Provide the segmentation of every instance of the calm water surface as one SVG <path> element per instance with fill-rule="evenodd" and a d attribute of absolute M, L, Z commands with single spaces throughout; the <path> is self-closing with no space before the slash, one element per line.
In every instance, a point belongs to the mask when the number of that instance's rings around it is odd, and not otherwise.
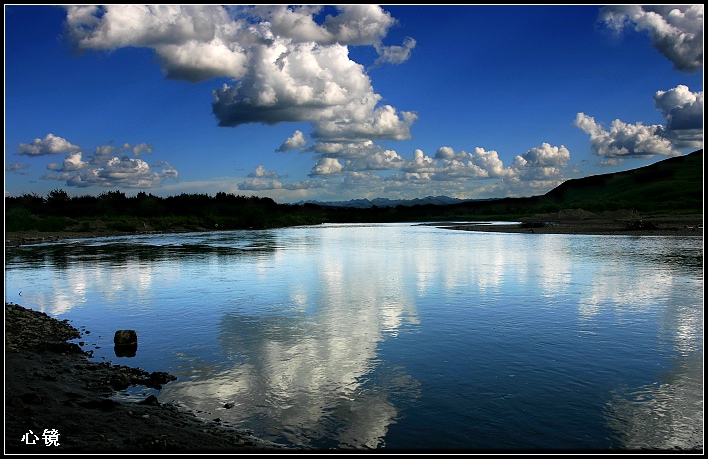
<path fill-rule="evenodd" d="M 325 225 L 269 230 L 99 238 L 6 249 L 5 299 L 67 320 L 84 332 L 85 349 L 94 351 L 93 359 L 171 373 L 179 378 L 159 391 L 160 401 L 178 403 L 207 419 L 219 419 L 270 441 L 325 449 L 542 450 L 703 448 L 703 238 L 511 234 L 456 231 L 426 225 L 386 224 L 382 225 Z M 116 357 L 112 339 L 116 329 L 136 329 L 140 343 L 135 357 Z M 145 398 L 145 387 L 125 394 L 130 399 Z"/>

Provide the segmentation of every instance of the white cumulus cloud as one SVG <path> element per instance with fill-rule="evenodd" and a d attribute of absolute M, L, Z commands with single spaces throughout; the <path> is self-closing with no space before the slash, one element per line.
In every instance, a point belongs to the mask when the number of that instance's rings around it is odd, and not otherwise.
<path fill-rule="evenodd" d="M 426 156 L 422 150 L 416 149 L 413 155 L 413 159 L 406 161 L 405 165 L 401 169 L 403 172 L 411 174 L 430 174 L 435 172 L 436 166 L 436 162 L 434 158 Z M 415 175 L 411 178 L 419 178 L 419 175 Z M 445 149 L 450 147 L 441 147 Z"/>
<path fill-rule="evenodd" d="M 657 91 L 654 95 L 654 104 L 666 119 L 666 125 L 644 125 L 643 123 L 629 124 L 617 119 L 612 122 L 609 130 L 601 126 L 593 117 L 581 112 L 577 113 L 574 125 L 590 135 L 591 148 L 607 164 L 616 164 L 626 157 L 649 157 L 654 155 L 673 156 L 681 155 L 681 148 L 703 148 L 703 92 L 692 93 L 686 85 L 679 85 L 667 91 Z"/>
<path fill-rule="evenodd" d="M 324 177 L 337 176 L 341 175 L 343 167 L 341 163 L 337 159 L 333 158 L 321 158 L 317 163 L 312 169 L 309 175 L 311 177 Z"/>
<path fill-rule="evenodd" d="M 61 163 L 49 163 L 46 168 L 52 171 L 40 177 L 45 180 L 56 180 L 65 181 L 67 186 L 78 187 L 98 186 L 105 187 L 153 188 L 162 184 L 164 180 L 176 180 L 179 172 L 166 162 L 155 163 L 152 167 L 146 162 L 138 157 L 144 152 L 152 152 L 152 147 L 145 143 L 134 145 L 124 143 L 120 151 L 131 151 L 137 158 L 131 158 L 125 155 L 115 156 L 119 149 L 110 145 L 99 146 L 95 149 L 95 153 L 84 160 L 82 151 L 65 140 L 49 134 L 43 140 L 37 139 L 31 144 L 20 144 L 25 146 L 23 151 L 43 151 L 43 153 L 30 153 L 34 155 L 58 153 L 69 151 Z"/>
<path fill-rule="evenodd" d="M 679 148 L 703 148 L 703 129 L 704 97 L 703 92 L 692 93 L 686 85 L 680 85 L 667 91 L 657 91 L 654 96 L 655 105 L 667 120 L 665 136 Z"/>
<path fill-rule="evenodd" d="M 66 6 L 65 34 L 78 51 L 97 50 L 110 51 L 124 47 L 142 47 L 154 50 L 166 77 L 194 82 L 220 77 L 232 80 L 213 90 L 212 110 L 220 126 L 235 127 L 249 123 L 275 124 L 285 122 L 309 122 L 313 126 L 311 137 L 330 142 L 361 142 L 371 140 L 402 140 L 411 138 L 410 129 L 418 116 L 412 112 L 399 110 L 390 105 L 378 106 L 383 97 L 376 93 L 364 66 L 349 58 L 349 46 L 372 46 L 379 54 L 376 64 L 397 64 L 407 60 L 416 43 L 413 38 L 407 37 L 401 46 L 389 46 L 382 43 L 396 20 L 378 5 L 310 6 L 261 5 L 107 5 L 103 6 Z M 287 151 L 305 146 L 304 134 L 296 133 L 276 150 Z M 386 158 L 377 150 L 368 161 L 370 168 L 384 165 Z M 312 171 L 317 174 L 323 169 L 320 163 Z"/>
<path fill-rule="evenodd" d="M 279 174 L 275 171 L 270 171 L 266 169 L 263 165 L 259 165 L 254 171 L 248 174 L 248 177 L 253 178 L 267 178 L 265 179 L 280 178 Z"/>
<path fill-rule="evenodd" d="M 400 64 L 406 61 L 410 58 L 412 50 L 416 47 L 416 40 L 410 37 L 406 37 L 402 46 L 393 45 L 391 46 L 378 46 L 377 49 L 379 56 L 375 61 L 373 65 L 375 67 L 384 64 Z"/>
<path fill-rule="evenodd" d="M 618 32 L 627 27 L 633 27 L 637 32 L 647 31 L 652 41 L 652 46 L 673 63 L 677 70 L 694 73 L 703 67 L 703 13 L 704 7 L 701 3 L 695 5 L 614 5 L 603 7 L 600 13 L 600 20 L 614 30 Z"/>
<path fill-rule="evenodd" d="M 10 172 L 14 174 L 21 175 L 26 175 L 28 174 L 27 169 L 29 169 L 30 165 L 23 163 L 10 163 L 5 165 L 5 171 Z"/>
<path fill-rule="evenodd" d="M 375 144 L 371 140 L 360 142 L 318 142 L 313 146 L 312 150 L 318 154 L 320 158 L 337 158 L 345 161 L 345 165 L 342 170 L 353 172 L 364 171 L 397 169 L 403 166 L 405 161 L 396 151 L 384 148 Z"/>
<path fill-rule="evenodd" d="M 50 169 L 55 170 L 59 170 L 68 172 L 80 170 L 85 168 L 89 166 L 89 163 L 82 160 L 82 152 L 74 152 L 68 154 L 64 160 L 61 166 L 56 165 L 53 163 L 47 166 Z"/>
<path fill-rule="evenodd" d="M 121 149 L 125 151 L 131 151 L 136 157 L 140 157 L 143 152 L 152 153 L 153 147 L 146 143 L 142 143 L 135 145 L 131 145 L 127 143 L 124 143 Z"/>
<path fill-rule="evenodd" d="M 260 9 L 262 16 L 270 22 L 272 34 L 291 39 L 296 42 L 313 42 L 324 44 L 376 45 L 387 35 L 389 28 L 397 22 L 389 14 L 376 5 L 346 5 L 339 7 L 336 15 L 328 14 L 322 24 L 316 24 L 314 16 L 322 11 L 322 6 L 306 6 L 290 7 L 281 5 Z"/>
<path fill-rule="evenodd" d="M 284 141 L 282 145 L 275 150 L 278 152 L 282 152 L 289 151 L 304 147 L 308 143 L 304 135 L 300 130 L 296 130 L 293 135 Z"/>
<path fill-rule="evenodd" d="M 254 177 L 245 180 L 237 185 L 237 188 L 240 190 L 257 191 L 272 190 L 282 189 L 283 185 L 281 181 L 258 177 Z"/>
<path fill-rule="evenodd" d="M 81 148 L 72 144 L 65 139 L 49 133 L 43 139 L 35 138 L 30 144 L 20 143 L 18 149 L 18 155 L 35 156 L 39 156 L 66 153 L 72 151 L 77 151 Z"/>
<path fill-rule="evenodd" d="M 567 164 L 570 159 L 570 152 L 564 146 L 556 147 L 544 142 L 540 146 L 532 148 L 521 156 L 525 161 L 525 165 L 535 167 L 567 167 Z"/>
<path fill-rule="evenodd" d="M 616 119 L 612 123 L 608 131 L 591 117 L 581 112 L 576 115 L 574 125 L 590 135 L 591 147 L 596 154 L 614 163 L 618 160 L 629 157 L 646 157 L 655 155 L 674 156 L 681 155 L 681 152 L 674 148 L 671 142 L 662 135 L 664 128 L 660 125 L 645 126 L 641 123 L 633 124 L 628 124 Z"/>
<path fill-rule="evenodd" d="M 159 172 L 154 170 L 144 161 L 127 157 L 110 159 L 103 167 L 82 168 L 78 171 L 64 170 L 46 174 L 42 178 L 48 180 L 62 180 L 66 182 L 67 186 L 80 187 L 98 186 L 105 187 L 152 188 L 160 185 L 166 179 L 177 179 L 177 171 L 169 167 Z"/>

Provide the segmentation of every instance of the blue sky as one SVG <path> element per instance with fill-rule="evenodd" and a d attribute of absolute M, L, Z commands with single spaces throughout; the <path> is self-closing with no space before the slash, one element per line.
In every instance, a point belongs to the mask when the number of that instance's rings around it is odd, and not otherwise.
<path fill-rule="evenodd" d="M 703 6 L 475 5 L 461 6 L 373 5 L 285 7 L 273 6 L 164 5 L 160 6 L 5 6 L 5 196 L 63 189 L 73 197 L 119 190 L 130 196 L 142 191 L 163 197 L 187 193 L 258 195 L 284 203 L 312 200 L 331 201 L 383 197 L 401 199 L 443 195 L 467 199 L 541 195 L 568 179 L 632 169 L 703 148 Z"/>

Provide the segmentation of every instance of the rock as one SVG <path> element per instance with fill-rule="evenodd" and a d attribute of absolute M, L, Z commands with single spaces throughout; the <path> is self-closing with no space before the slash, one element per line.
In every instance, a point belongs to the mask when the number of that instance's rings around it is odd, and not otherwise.
<path fill-rule="evenodd" d="M 131 380 L 130 376 L 123 373 L 119 373 L 111 377 L 110 382 L 111 387 L 115 390 L 119 391 L 128 388 L 131 384 Z"/>
<path fill-rule="evenodd" d="M 160 390 L 165 383 L 176 380 L 176 377 L 165 372 L 153 372 L 142 382 L 146 387 L 153 388 Z"/>
<path fill-rule="evenodd" d="M 117 357 L 133 357 L 136 355 L 137 347 L 137 334 L 135 330 L 116 330 L 114 338 L 114 352 Z"/>
<path fill-rule="evenodd" d="M 130 346 L 137 345 L 137 334 L 135 330 L 116 330 L 114 338 L 114 344 L 117 346 Z"/>
<path fill-rule="evenodd" d="M 140 402 L 137 404 L 144 405 L 161 406 L 156 396 L 154 395 L 150 395 L 144 400 Z"/>

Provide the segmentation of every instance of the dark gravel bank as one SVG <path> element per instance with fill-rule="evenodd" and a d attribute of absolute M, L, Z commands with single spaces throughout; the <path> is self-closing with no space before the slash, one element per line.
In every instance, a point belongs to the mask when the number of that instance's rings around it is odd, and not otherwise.
<path fill-rule="evenodd" d="M 299 451 L 255 438 L 250 433 L 213 422 L 205 422 L 175 406 L 163 404 L 153 394 L 140 402 L 118 402 L 111 396 L 131 385 L 158 388 L 174 379 L 170 374 L 87 360 L 89 355 L 77 345 L 66 341 L 81 337 L 80 332 L 66 322 L 59 321 L 44 313 L 5 303 L 5 454 L 119 453 L 290 453 Z M 52 436 L 54 430 L 59 436 Z"/>

